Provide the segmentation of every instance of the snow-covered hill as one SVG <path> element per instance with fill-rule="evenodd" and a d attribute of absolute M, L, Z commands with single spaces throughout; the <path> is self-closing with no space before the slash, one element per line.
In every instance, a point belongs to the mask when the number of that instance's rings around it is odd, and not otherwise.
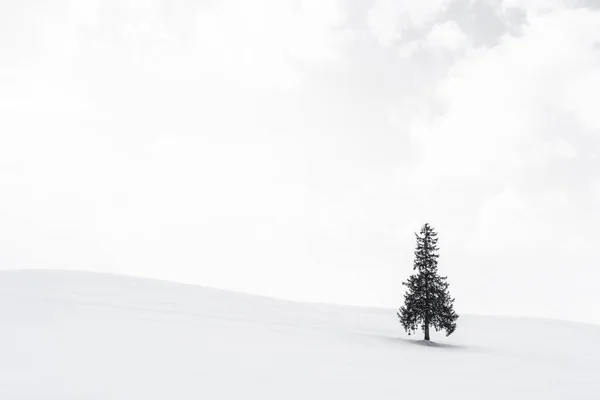
<path fill-rule="evenodd" d="M 426 346 L 402 333 L 393 310 L 296 303 L 200 287 L 127 277 L 67 271 L 2 271 L 0 275 L 0 399 L 120 399 L 124 400 L 185 399 L 462 399 L 600 399 L 600 326 L 560 321 L 472 316 L 461 316 L 456 334 L 448 339 L 441 334 L 432 336 L 438 345 Z"/>

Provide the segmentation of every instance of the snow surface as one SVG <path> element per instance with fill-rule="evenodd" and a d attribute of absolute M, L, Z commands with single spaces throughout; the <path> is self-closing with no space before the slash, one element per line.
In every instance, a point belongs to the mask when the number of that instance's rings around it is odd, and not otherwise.
<path fill-rule="evenodd" d="M 124 399 L 416 399 L 600 399 L 600 326 L 572 322 L 500 317 L 462 316 L 455 334 L 448 339 L 442 333 L 432 336 L 436 343 L 428 345 L 403 333 L 393 310 L 296 303 L 207 288 L 128 277 L 67 271 L 2 271 L 0 275 L 0 399 Z"/>

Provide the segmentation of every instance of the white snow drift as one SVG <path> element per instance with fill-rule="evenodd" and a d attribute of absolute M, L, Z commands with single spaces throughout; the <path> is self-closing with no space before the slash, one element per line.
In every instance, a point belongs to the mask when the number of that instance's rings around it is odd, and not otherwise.
<path fill-rule="evenodd" d="M 373 399 L 600 399 L 600 326 L 560 321 L 472 316 L 461 316 L 456 334 L 448 338 L 433 334 L 437 345 L 426 346 L 417 338 L 410 338 L 403 333 L 393 310 L 296 303 L 193 286 L 118 276 L 65 271 L 0 271 L 0 399 L 123 399 Z"/>

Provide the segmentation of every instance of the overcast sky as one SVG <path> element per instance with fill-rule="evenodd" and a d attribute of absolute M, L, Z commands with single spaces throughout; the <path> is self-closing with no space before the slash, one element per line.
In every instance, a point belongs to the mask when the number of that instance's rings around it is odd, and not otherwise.
<path fill-rule="evenodd" d="M 402 305 L 402 283 L 412 271 L 414 232 L 428 221 L 440 232 L 440 273 L 448 276 L 458 313 L 529 315 L 600 322 L 600 47 L 600 3 L 596 1 L 526 0 L 183 0 L 13 1 L 0 1 L 0 269 L 50 268 L 76 269 L 144 276 L 238 290 L 296 300 L 393 307 Z"/>

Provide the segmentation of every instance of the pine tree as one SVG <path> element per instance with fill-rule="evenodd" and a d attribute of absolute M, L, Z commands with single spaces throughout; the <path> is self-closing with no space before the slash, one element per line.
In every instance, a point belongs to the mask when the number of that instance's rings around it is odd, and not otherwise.
<path fill-rule="evenodd" d="M 436 331 L 445 330 L 447 337 L 455 331 L 458 316 L 453 309 L 454 299 L 450 297 L 448 290 L 449 285 L 444 277 L 438 275 L 438 260 L 437 234 L 427 222 L 421 229 L 420 234 L 416 234 L 417 243 L 413 270 L 418 271 L 402 284 L 407 288 L 404 296 L 405 302 L 397 314 L 403 327 L 409 334 L 414 333 L 420 328 L 424 330 L 424 337 L 425 341 L 430 341 L 429 327 L 433 326 Z"/>

